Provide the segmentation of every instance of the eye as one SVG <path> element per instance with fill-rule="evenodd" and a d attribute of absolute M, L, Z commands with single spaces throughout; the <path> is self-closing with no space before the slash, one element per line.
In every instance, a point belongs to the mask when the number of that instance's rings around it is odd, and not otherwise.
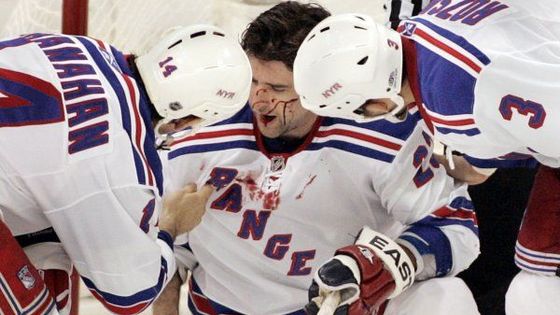
<path fill-rule="evenodd" d="M 274 87 L 272 87 L 272 90 L 276 92 L 282 92 L 286 91 L 286 88 Z"/>

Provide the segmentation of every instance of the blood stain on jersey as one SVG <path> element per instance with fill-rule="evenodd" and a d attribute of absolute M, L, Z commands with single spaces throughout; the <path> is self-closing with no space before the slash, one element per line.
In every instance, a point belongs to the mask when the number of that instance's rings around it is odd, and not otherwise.
<path fill-rule="evenodd" d="M 312 175 L 314 176 L 309 175 L 309 179 L 307 183 L 304 186 L 301 192 L 297 195 L 295 199 L 300 199 L 302 198 L 305 191 L 308 186 L 314 181 L 317 176 L 318 175 Z"/>

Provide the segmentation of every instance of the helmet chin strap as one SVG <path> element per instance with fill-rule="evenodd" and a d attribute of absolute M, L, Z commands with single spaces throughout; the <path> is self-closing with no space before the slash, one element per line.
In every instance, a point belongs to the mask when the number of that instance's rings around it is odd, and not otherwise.
<path fill-rule="evenodd" d="M 155 135 L 158 139 L 160 141 L 165 141 L 167 140 L 175 134 L 180 133 L 181 133 L 181 136 L 190 134 L 194 134 L 201 128 L 205 125 L 204 122 L 207 121 L 203 119 L 201 122 L 193 126 L 191 126 L 182 130 L 174 131 L 170 133 L 162 133 L 160 132 L 160 128 L 164 125 L 172 121 L 173 119 L 168 118 L 164 118 L 157 122 L 157 123 L 154 128 L 155 130 Z"/>
<path fill-rule="evenodd" d="M 362 123 L 375 121 L 384 119 L 390 122 L 394 123 L 398 123 L 402 121 L 402 119 L 399 119 L 396 115 L 400 113 L 405 107 L 404 100 L 400 95 L 395 95 L 388 98 L 397 105 L 390 111 L 384 114 L 379 115 L 372 117 L 366 117 L 363 115 L 357 115 L 351 118 L 356 121 Z"/>
<path fill-rule="evenodd" d="M 400 95 L 396 95 L 389 98 L 397 105 L 391 111 L 384 115 L 383 115 L 385 119 L 393 123 L 398 123 L 402 121 L 402 119 L 400 119 L 396 116 L 405 108 L 404 100 Z"/>

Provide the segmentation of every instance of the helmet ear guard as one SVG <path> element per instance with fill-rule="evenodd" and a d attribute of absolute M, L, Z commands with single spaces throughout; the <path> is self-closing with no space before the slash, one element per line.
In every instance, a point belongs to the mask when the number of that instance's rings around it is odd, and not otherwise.
<path fill-rule="evenodd" d="M 218 27 L 201 24 L 174 28 L 146 53 L 136 58 L 136 64 L 146 89 L 147 93 L 157 112 L 163 119 L 158 125 L 174 120 L 187 117 L 191 115 L 201 118 L 200 122 L 193 129 L 202 127 L 230 117 L 242 108 L 246 103 L 249 96 L 252 74 L 248 58 L 238 42 L 233 39 Z"/>
<path fill-rule="evenodd" d="M 369 16 L 358 14 L 341 14 L 327 18 L 314 27 L 300 46 L 294 64 L 294 84 L 296 92 L 300 95 L 302 106 L 319 115 L 346 118 L 361 122 L 365 122 L 382 119 L 397 120 L 394 116 L 404 108 L 404 101 L 400 95 L 402 75 L 402 46 L 400 36 L 397 32 L 375 22 Z M 389 113 L 373 117 L 367 117 L 358 109 L 370 99 L 389 99 L 397 105 Z"/>

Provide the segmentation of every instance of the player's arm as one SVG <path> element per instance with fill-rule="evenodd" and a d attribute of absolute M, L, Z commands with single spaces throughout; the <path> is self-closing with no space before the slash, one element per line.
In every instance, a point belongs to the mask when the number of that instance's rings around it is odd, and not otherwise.
<path fill-rule="evenodd" d="M 456 274 L 469 266 L 479 254 L 478 230 L 475 213 L 466 189 L 466 185 L 455 185 L 453 179 L 447 176 L 445 170 L 431 159 L 431 151 L 416 151 L 417 146 L 426 146 L 423 138 L 416 137 L 405 144 L 395 161 L 382 169 L 376 170 L 376 179 L 373 184 L 388 212 L 407 227 L 404 232 L 395 240 L 370 229 L 364 229 L 354 245 L 339 250 L 334 258 L 330 260 L 320 268 L 315 276 L 315 286 L 310 289 L 311 302 L 308 306 L 311 312 L 316 311 L 325 303 L 329 304 L 328 293 L 336 291 L 342 293 L 337 309 L 341 314 L 352 313 L 352 310 L 374 311 L 385 299 L 398 295 L 411 285 L 413 280 L 419 280 Z M 428 155 L 412 154 L 414 152 L 428 152 Z M 422 163 L 418 163 L 418 156 L 423 156 Z"/>
<path fill-rule="evenodd" d="M 451 152 L 448 147 L 436 141 L 433 156 L 445 169 L 448 175 L 456 179 L 469 185 L 476 185 L 481 184 L 487 180 L 496 170 L 496 168 L 490 166 L 482 167 L 478 167 L 473 165 L 467 161 L 466 157 L 458 152 Z"/>
<path fill-rule="evenodd" d="M 152 310 L 153 314 L 175 315 L 179 315 L 179 308 L 180 290 L 182 283 L 178 273 L 176 273 L 156 300 L 153 305 Z"/>
<path fill-rule="evenodd" d="M 205 213 L 196 207 L 205 208 L 204 200 L 208 196 L 195 193 L 186 193 L 180 198 L 180 202 L 171 204 L 163 211 L 169 215 L 164 227 L 161 231 L 157 225 L 162 202 L 148 186 L 134 185 L 103 190 L 80 197 L 70 205 L 45 212 L 88 288 L 97 299 L 110 311 L 117 314 L 135 314 L 140 312 L 152 303 L 170 278 L 175 274 L 176 266 L 173 251 L 173 235 L 187 228 L 187 224 L 181 216 L 181 212 L 189 218 L 191 211 Z"/>

